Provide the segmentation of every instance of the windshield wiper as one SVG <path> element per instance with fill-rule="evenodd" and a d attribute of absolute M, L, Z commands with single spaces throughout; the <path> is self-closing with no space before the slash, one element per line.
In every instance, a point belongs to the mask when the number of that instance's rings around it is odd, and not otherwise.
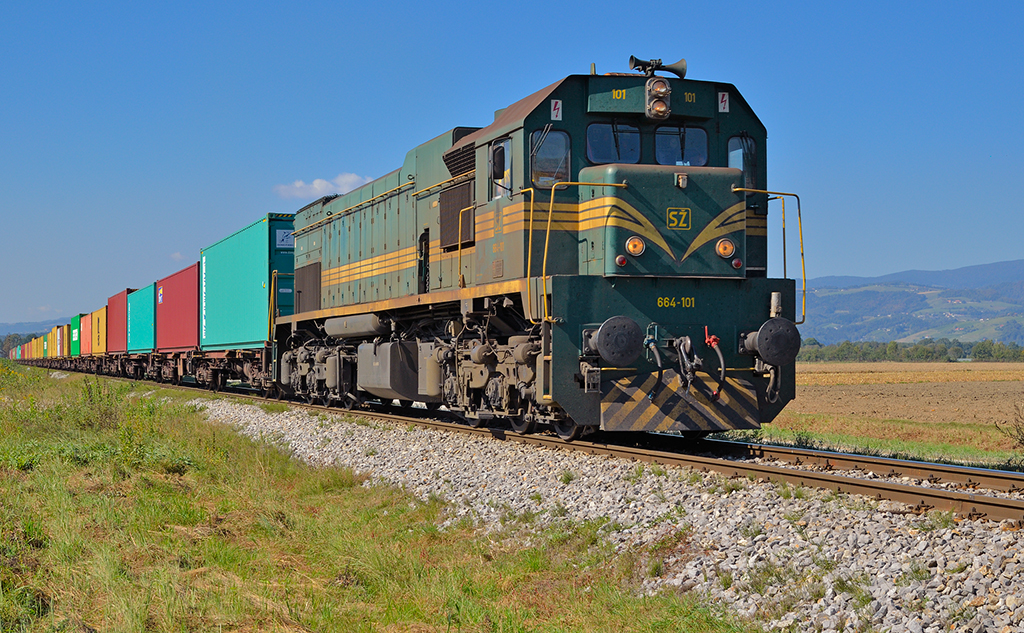
<path fill-rule="evenodd" d="M 535 158 L 541 147 L 544 143 L 549 133 L 553 127 L 551 123 L 547 123 L 544 127 L 538 140 L 536 144 L 531 151 L 531 162 Z"/>
<path fill-rule="evenodd" d="M 619 134 L 617 120 L 613 118 L 612 127 L 613 137 L 616 155 L 616 161 L 622 161 L 620 149 Z"/>
<path fill-rule="evenodd" d="M 679 161 L 681 165 L 686 165 L 685 155 L 686 141 L 686 129 L 685 124 L 680 126 L 678 133 L 680 145 L 680 161 Z"/>

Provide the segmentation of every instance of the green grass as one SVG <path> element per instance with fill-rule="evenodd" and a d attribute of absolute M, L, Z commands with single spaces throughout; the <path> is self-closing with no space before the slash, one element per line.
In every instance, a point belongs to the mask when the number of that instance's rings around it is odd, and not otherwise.
<path fill-rule="evenodd" d="M 275 413 L 282 413 L 290 410 L 290 406 L 285 403 L 273 402 L 275 403 L 261 403 L 258 405 L 264 412 L 272 414 Z"/>
<path fill-rule="evenodd" d="M 314 468 L 298 462 L 276 448 L 244 439 L 224 425 L 212 424 L 180 397 L 129 383 L 73 376 L 56 382 L 39 370 L 22 371 L 2 362 L 0 374 L 0 631 L 181 631 L 204 630 L 329 631 L 733 631 L 758 630 L 699 603 L 697 596 L 667 592 L 649 598 L 640 595 L 639 581 L 664 572 L 664 556 L 686 551 L 688 530 L 668 536 L 649 551 L 618 555 L 603 535 L 617 527 L 604 520 L 578 523 L 562 520 L 545 529 L 534 525 L 535 513 L 511 516 L 503 531 L 484 535 L 468 521 L 447 530 L 436 527 L 448 509 L 438 497 L 423 503 L 394 488 L 361 485 L 362 479 L 343 469 Z"/>

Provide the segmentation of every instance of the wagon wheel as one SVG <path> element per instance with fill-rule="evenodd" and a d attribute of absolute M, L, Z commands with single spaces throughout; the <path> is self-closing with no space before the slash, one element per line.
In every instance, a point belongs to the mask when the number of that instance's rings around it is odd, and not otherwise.
<path fill-rule="evenodd" d="M 571 419 L 554 420 L 551 424 L 553 429 L 558 436 L 566 442 L 570 442 L 579 439 L 582 435 L 584 427 L 578 425 Z"/>
<path fill-rule="evenodd" d="M 486 420 L 481 419 L 478 417 L 466 417 L 465 420 L 471 428 L 481 428 L 486 426 Z"/>
<path fill-rule="evenodd" d="M 425 402 L 425 406 L 428 411 L 433 412 L 438 411 L 442 403 L 436 402 Z"/>
<path fill-rule="evenodd" d="M 411 400 L 400 399 L 398 400 L 399 406 L 400 408 L 404 409 L 408 409 L 412 407 L 413 401 Z"/>
<path fill-rule="evenodd" d="M 534 433 L 536 429 L 536 423 L 532 416 L 519 415 L 506 418 L 512 430 L 516 433 L 521 435 L 525 435 Z"/>

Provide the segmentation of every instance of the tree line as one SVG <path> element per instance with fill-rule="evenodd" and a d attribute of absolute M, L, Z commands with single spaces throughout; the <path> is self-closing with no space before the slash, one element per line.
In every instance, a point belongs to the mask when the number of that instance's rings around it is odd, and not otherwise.
<path fill-rule="evenodd" d="M 823 345 L 813 338 L 803 339 L 801 350 L 797 358 L 798 361 L 850 361 L 873 362 L 885 361 L 916 362 L 956 361 L 960 360 L 1024 362 L 1024 347 L 1014 342 L 996 342 L 986 339 L 975 342 L 963 342 L 956 339 L 924 339 L 915 343 L 881 342 L 854 342 L 847 341 L 837 344 Z"/>
<path fill-rule="evenodd" d="M 11 350 L 23 344 L 28 343 L 42 335 L 41 333 L 29 334 L 22 335 L 20 334 L 12 333 L 4 337 L 2 344 L 2 354 L 0 357 L 6 358 Z"/>

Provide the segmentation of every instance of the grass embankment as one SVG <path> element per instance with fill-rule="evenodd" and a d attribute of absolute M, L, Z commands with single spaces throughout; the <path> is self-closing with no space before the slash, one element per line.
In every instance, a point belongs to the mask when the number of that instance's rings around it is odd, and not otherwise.
<path fill-rule="evenodd" d="M 196 630 L 377 631 L 742 631 L 687 595 L 637 596 L 638 581 L 653 568 L 649 558 L 670 552 L 642 551 L 617 556 L 600 536 L 606 525 L 565 523 L 530 535 L 529 516 L 513 517 L 502 532 L 485 535 L 468 524 L 442 531 L 435 526 L 445 507 L 438 499 L 425 504 L 393 488 L 361 486 L 362 480 L 345 469 L 310 468 L 267 444 L 248 441 L 224 426 L 209 423 L 176 392 L 142 393 L 150 387 L 72 376 L 56 381 L 39 370 L 24 370 L 0 360 L 0 631 L 192 631 Z M 675 555 L 689 547 L 685 538 L 671 544 Z"/>

